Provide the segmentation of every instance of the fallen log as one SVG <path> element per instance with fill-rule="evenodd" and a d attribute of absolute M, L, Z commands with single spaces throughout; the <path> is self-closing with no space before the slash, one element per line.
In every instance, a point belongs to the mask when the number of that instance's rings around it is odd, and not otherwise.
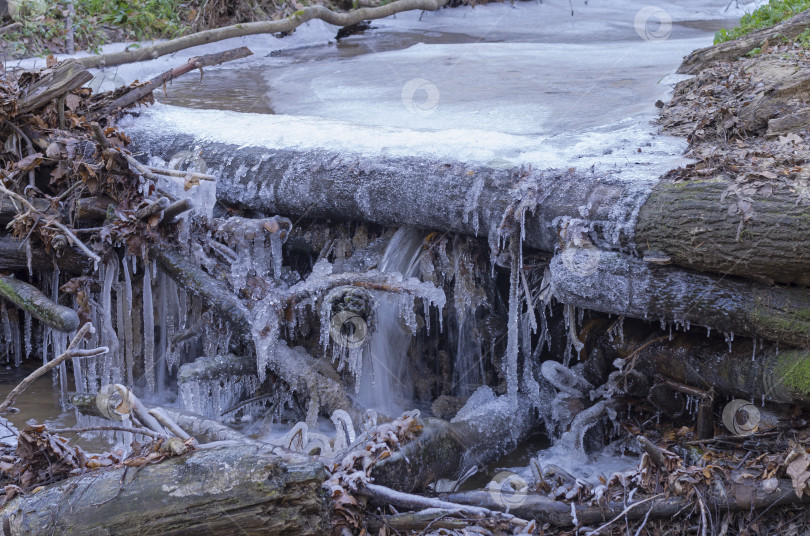
<path fill-rule="evenodd" d="M 764 338 L 798 347 L 810 348 L 810 294 L 806 289 L 776 285 L 771 286 L 729 277 L 721 277 L 660 266 L 619 254 L 598 251 L 590 253 L 593 265 L 580 269 L 563 255 L 554 256 L 549 265 L 550 282 L 553 294 L 561 302 L 596 311 L 641 319 L 658 320 L 710 327 L 723 332 Z"/>
<path fill-rule="evenodd" d="M 41 247 L 31 246 L 31 268 L 36 271 L 52 271 L 55 263 L 62 272 L 81 273 L 91 269 L 92 265 L 84 255 L 75 247 L 63 247 L 61 257 L 57 257 L 45 252 Z M 28 270 L 28 256 L 24 243 L 9 237 L 0 237 L 0 269 L 7 270 Z"/>
<path fill-rule="evenodd" d="M 23 205 L 8 197 L 0 197 L 0 226 L 6 227 L 5 226 L 24 209 Z M 35 198 L 29 200 L 36 209 L 45 212 L 50 206 L 50 204 L 46 199 Z"/>
<path fill-rule="evenodd" d="M 46 487 L 37 493 L 16 497 L 0 509 L 4 533 L 10 536 L 33 534 L 108 534 L 122 535 L 161 534 L 273 535 L 284 534 L 320 535 L 329 533 L 331 506 L 321 487 L 327 476 L 322 464 L 310 459 L 282 453 L 281 449 L 252 445 L 201 450 L 131 470 L 126 467 L 89 472 Z"/>
<path fill-rule="evenodd" d="M 681 267 L 778 282 L 810 285 L 810 207 L 798 203 L 798 194 L 785 186 L 775 186 L 771 196 L 748 195 L 754 217 L 741 224 L 742 215 L 733 210 L 739 199 L 733 192 L 734 183 L 725 179 L 697 180 L 684 183 L 652 180 L 639 182 L 606 172 L 490 168 L 441 158 L 370 156 L 323 151 L 245 147 L 197 139 L 190 135 L 134 131 L 139 150 L 166 158 L 193 145 L 199 148 L 211 168 L 220 167 L 216 193 L 222 203 L 270 213 L 330 220 L 355 220 L 387 225 L 409 225 L 476 236 L 487 236 L 523 203 L 530 206 L 525 219 L 525 245 L 548 252 L 558 249 L 562 230 L 570 235 L 575 228 L 600 249 L 650 251 Z"/>
<path fill-rule="evenodd" d="M 732 61 L 763 45 L 768 40 L 774 45 L 783 40 L 794 40 L 810 26 L 810 12 L 804 11 L 771 27 L 756 31 L 736 39 L 693 51 L 684 60 L 677 72 L 683 74 L 696 74 L 711 63 L 721 61 Z"/>
<path fill-rule="evenodd" d="M 35 287 L 11 276 L 0 276 L 0 296 L 27 312 L 45 324 L 59 331 L 68 332 L 78 329 L 80 320 L 77 313 L 72 309 L 56 304 Z"/>

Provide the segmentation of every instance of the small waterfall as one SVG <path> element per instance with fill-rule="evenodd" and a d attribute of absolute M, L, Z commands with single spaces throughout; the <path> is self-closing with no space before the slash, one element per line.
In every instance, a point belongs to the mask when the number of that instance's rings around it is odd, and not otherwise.
<path fill-rule="evenodd" d="M 368 346 L 363 350 L 363 365 L 359 380 L 358 401 L 364 406 L 391 415 L 396 415 L 409 408 L 413 395 L 413 384 L 409 376 L 407 364 L 408 360 L 407 351 L 413 334 L 410 326 L 403 325 L 402 300 L 395 295 L 387 293 L 377 293 L 375 297 L 377 305 L 376 312 L 376 329 L 371 336 Z M 402 274 L 406 278 L 418 276 L 419 268 L 418 260 L 421 254 L 424 237 L 422 232 L 412 227 L 401 227 L 392 237 L 377 268 L 382 272 Z"/>

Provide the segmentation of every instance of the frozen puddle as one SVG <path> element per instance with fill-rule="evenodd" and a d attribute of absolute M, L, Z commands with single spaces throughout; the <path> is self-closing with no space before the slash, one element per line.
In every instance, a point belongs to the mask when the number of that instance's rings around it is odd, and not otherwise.
<path fill-rule="evenodd" d="M 406 155 L 431 154 L 496 165 L 530 164 L 537 168 L 602 167 L 622 170 L 631 179 L 652 178 L 679 164 L 684 142 L 654 134 L 655 101 L 666 98 L 676 77 L 670 76 L 688 52 L 711 43 L 715 29 L 730 25 L 726 2 L 663 4 L 651 12 L 641 3 L 617 3 L 608 7 L 574 4 L 574 17 L 567 2 L 554 0 L 542 3 L 524 2 L 401 14 L 395 18 L 373 21 L 373 29 L 334 44 L 335 28 L 317 21 L 295 32 L 291 41 L 264 36 L 234 39 L 217 47 L 248 45 L 256 55 L 206 72 L 205 76 L 188 75 L 155 96 L 163 103 L 150 109 L 130 128 L 186 133 L 212 141 L 270 148 L 315 148 L 371 154 Z M 144 78 L 167 67 L 164 59 L 116 71 L 116 76 Z M 190 55 L 209 51 L 204 46 L 186 52 Z"/>

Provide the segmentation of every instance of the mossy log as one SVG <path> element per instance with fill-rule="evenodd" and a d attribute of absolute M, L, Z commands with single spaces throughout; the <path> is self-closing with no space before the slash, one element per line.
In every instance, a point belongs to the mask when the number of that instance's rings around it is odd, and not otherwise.
<path fill-rule="evenodd" d="M 35 287 L 12 276 L 0 276 L 0 296 L 27 312 L 45 324 L 59 331 L 68 332 L 78 329 L 80 320 L 77 313 L 72 309 L 55 303 Z"/>
<path fill-rule="evenodd" d="M 321 486 L 328 476 L 320 463 L 304 458 L 281 457 L 270 447 L 245 446 L 202 450 L 135 469 L 120 468 L 95 471 L 47 486 L 37 493 L 18 496 L 0 509 L 5 535 L 12 536 L 38 534 L 115 535 L 119 536 L 152 534 L 173 535 L 189 534 L 212 535 L 320 535 L 329 533 L 331 506 Z"/>
<path fill-rule="evenodd" d="M 709 327 L 726 333 L 759 337 L 797 347 L 810 348 L 810 292 L 803 288 L 763 284 L 731 277 L 722 277 L 656 265 L 614 252 L 597 252 L 590 252 L 593 264 L 575 265 L 563 255 L 554 256 L 549 265 L 550 281 L 554 296 L 564 303 L 591 310 L 634 318 L 682 323 L 688 325 Z"/>
<path fill-rule="evenodd" d="M 636 397 L 646 397 L 650 387 L 661 377 L 705 391 L 712 389 L 721 396 L 782 404 L 786 403 L 810 406 L 810 350 L 787 348 L 758 339 L 739 337 L 729 340 L 720 333 L 712 332 L 693 326 L 686 331 L 683 326 L 669 326 L 651 333 L 650 322 L 625 319 L 621 324 L 620 335 L 607 331 L 617 324 L 615 318 L 597 317 L 585 322 L 578 334 L 584 344 L 585 376 L 592 384 L 603 384 L 613 367 L 612 363 L 618 358 L 632 360 L 632 370 L 645 376 L 649 382 L 636 382 L 624 386 L 629 394 Z"/>
<path fill-rule="evenodd" d="M 398 157 L 345 154 L 326 151 L 243 147 L 197 139 L 189 135 L 147 131 L 140 127 L 135 132 L 139 150 L 166 158 L 193 145 L 202 151 L 209 166 L 220 171 L 216 194 L 223 203 L 268 213 L 328 220 L 355 220 L 387 225 L 413 225 L 429 229 L 485 237 L 522 203 L 539 202 L 525 217 L 525 245 L 551 253 L 561 246 L 560 234 L 565 226 L 582 228 L 591 242 L 601 249 L 646 252 L 651 250 L 670 259 L 672 264 L 692 269 L 784 283 L 810 284 L 810 206 L 799 203 L 798 194 L 785 186 L 774 185 L 768 192 L 736 193 L 736 184 L 723 178 L 676 183 L 651 177 L 645 182 L 606 172 L 490 167 L 431 157 Z M 740 202 L 751 204 L 745 213 L 738 209 Z"/>
<path fill-rule="evenodd" d="M 763 189 L 768 195 L 735 193 L 740 191 L 733 182 L 718 178 L 683 182 L 662 181 L 657 184 L 640 210 L 636 230 L 636 239 L 640 250 L 660 251 L 670 258 L 672 263 L 696 270 L 730 275 L 747 276 L 765 281 L 810 285 L 810 207 L 800 202 L 796 192 L 784 186 Z M 738 207 L 738 202 L 751 207 L 745 215 Z"/>
<path fill-rule="evenodd" d="M 683 74 L 695 74 L 712 63 L 722 61 L 733 61 L 760 47 L 768 40 L 771 44 L 777 44 L 781 41 L 794 39 L 804 32 L 810 25 L 810 11 L 804 11 L 788 19 L 771 27 L 756 31 L 736 39 L 694 51 L 686 57 L 677 72 Z"/>

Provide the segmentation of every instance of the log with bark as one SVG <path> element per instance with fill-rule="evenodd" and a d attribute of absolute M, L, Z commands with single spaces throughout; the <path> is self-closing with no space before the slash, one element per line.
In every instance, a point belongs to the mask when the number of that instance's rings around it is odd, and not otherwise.
<path fill-rule="evenodd" d="M 123 535 L 158 534 L 274 535 L 281 534 L 323 535 L 329 532 L 331 507 L 321 486 L 327 476 L 322 464 L 308 458 L 282 454 L 281 449 L 252 445 L 201 450 L 155 464 L 130 468 L 123 466 L 115 469 L 90 472 L 46 487 L 38 493 L 16 497 L 0 510 L 4 531 L 9 536 L 33 534 L 110 534 Z"/>
<path fill-rule="evenodd" d="M 573 526 L 575 522 L 571 512 L 576 511 L 576 521 L 582 525 L 591 526 L 600 525 L 616 518 L 641 519 L 648 515 L 653 519 L 671 519 L 693 507 L 697 507 L 695 497 L 686 498 L 681 496 L 661 497 L 650 499 L 638 498 L 632 502 L 589 506 L 581 505 L 574 508 L 569 504 L 551 499 L 543 495 L 529 493 L 519 499 L 520 504 L 511 506 L 509 511 L 516 516 L 558 526 Z M 790 480 L 780 480 L 775 489 L 767 490 L 759 483 L 750 479 L 740 479 L 741 483 L 723 483 L 718 479 L 714 489 L 704 495 L 705 505 L 715 511 L 725 512 L 762 510 L 774 507 L 806 504 L 810 499 L 807 494 L 798 497 Z M 499 504 L 487 490 L 446 494 L 441 498 L 455 503 L 475 505 L 493 510 L 503 510 L 504 506 Z"/>
<path fill-rule="evenodd" d="M 810 285 L 810 207 L 798 203 L 797 193 L 786 187 L 776 187 L 770 197 L 753 195 L 751 205 L 752 218 L 741 224 L 742 215 L 730 209 L 738 203 L 735 194 L 726 192 L 734 185 L 725 179 L 697 180 L 684 183 L 651 180 L 639 183 L 608 172 L 492 168 L 443 158 L 371 156 L 324 151 L 245 147 L 196 139 L 190 135 L 136 131 L 138 149 L 166 158 L 189 147 L 198 146 L 210 167 L 221 170 L 216 194 L 223 203 L 264 212 L 321 219 L 366 221 L 386 225 L 409 225 L 476 236 L 486 236 L 521 202 L 539 201 L 537 207 L 526 215 L 525 245 L 544 251 L 554 251 L 561 245 L 560 234 L 565 226 L 584 227 L 591 242 L 601 249 L 650 251 L 681 267 L 778 282 Z M 247 173 L 235 173 L 239 169 L 252 170 Z"/>
<path fill-rule="evenodd" d="M 586 265 L 573 263 L 565 254 L 554 256 L 549 265 L 551 290 L 555 297 L 564 303 L 591 310 L 623 316 L 709 327 L 724 332 L 764 338 L 803 348 L 810 347 L 810 292 L 803 288 L 763 284 L 731 277 L 722 277 L 653 264 L 614 252 L 590 252 Z"/>
<path fill-rule="evenodd" d="M 63 247 L 61 257 L 56 257 L 46 252 L 40 247 L 31 246 L 31 268 L 36 271 L 52 271 L 55 265 L 59 267 L 60 271 L 80 274 L 92 268 L 92 263 L 75 247 Z M 0 269 L 7 270 L 28 270 L 28 255 L 25 243 L 9 237 L 0 237 Z"/>
<path fill-rule="evenodd" d="M 0 275 L 0 296 L 33 316 L 45 324 L 59 331 L 68 332 L 75 330 L 79 327 L 79 315 L 72 309 L 55 303 L 35 287 L 12 276 L 6 276 Z"/>

